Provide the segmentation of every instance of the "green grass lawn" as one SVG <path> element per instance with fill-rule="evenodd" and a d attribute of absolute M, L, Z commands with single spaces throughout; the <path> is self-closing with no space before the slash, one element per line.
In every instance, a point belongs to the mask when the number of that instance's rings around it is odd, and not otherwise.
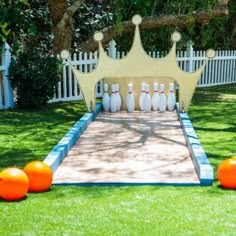
<path fill-rule="evenodd" d="M 216 179 L 212 187 L 154 187 L 150 186 L 136 187 L 65 187 L 53 186 L 50 191 L 38 194 L 28 194 L 26 199 L 18 202 L 7 202 L 0 200 L 0 236 L 19 235 L 126 235 L 211 235 L 235 235 L 236 229 L 236 192 L 232 190 L 225 190 L 220 187 Z M 52 104 L 43 110 L 27 111 L 17 110 L 0 112 L 1 119 L 0 124 L 0 168 L 2 169 L 8 166 L 15 166 L 22 167 L 28 162 L 35 159 L 43 160 L 47 154 L 62 137 L 79 117 L 83 115 L 85 108 L 81 103 L 66 103 L 62 104 Z M 221 161 L 236 154 L 236 84 L 231 85 L 197 89 L 189 113 L 195 129 L 216 173 L 218 165 Z"/>
<path fill-rule="evenodd" d="M 192 105 L 190 108 L 189 115 L 192 121 L 194 127 L 199 137 L 205 151 L 210 160 L 211 163 L 215 170 L 216 171 L 220 162 L 225 159 L 230 157 L 234 155 L 236 156 L 236 84 L 232 84 L 225 86 L 219 86 L 215 87 L 198 89 L 195 93 L 193 98 Z"/>
<path fill-rule="evenodd" d="M 83 102 L 72 102 L 70 103 L 66 103 L 48 104 L 48 106 L 39 110 L 26 110 L 18 109 L 0 112 L 0 144 L 1 149 L 0 154 L 0 170 L 10 166 L 24 167 L 26 163 L 32 160 L 43 160 L 51 150 L 68 131 L 77 120 L 86 112 L 86 108 Z"/>

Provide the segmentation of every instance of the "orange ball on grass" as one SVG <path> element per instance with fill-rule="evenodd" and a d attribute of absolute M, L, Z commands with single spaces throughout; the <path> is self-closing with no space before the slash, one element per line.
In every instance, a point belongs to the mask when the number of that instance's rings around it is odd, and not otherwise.
<path fill-rule="evenodd" d="M 233 157 L 225 160 L 219 165 L 217 173 L 218 177 L 218 179 L 221 184 L 224 188 L 233 189 L 235 189 L 236 187 L 236 157 Z"/>
<path fill-rule="evenodd" d="M 29 179 L 29 191 L 32 192 L 43 192 L 49 189 L 51 186 L 53 178 L 53 172 L 51 168 L 48 165 L 41 161 L 34 161 L 29 163 L 24 167 L 24 171 L 27 175 Z"/>
<path fill-rule="evenodd" d="M 12 201 L 19 200 L 25 197 L 28 191 L 29 187 L 29 181 L 28 177 L 25 173 L 25 172 L 18 168 L 13 167 L 3 170 L 0 174 L 0 197 L 4 199 L 5 200 Z"/>

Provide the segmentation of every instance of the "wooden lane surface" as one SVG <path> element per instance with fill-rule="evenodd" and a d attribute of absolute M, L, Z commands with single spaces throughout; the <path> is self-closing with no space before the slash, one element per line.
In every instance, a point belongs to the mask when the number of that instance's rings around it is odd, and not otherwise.
<path fill-rule="evenodd" d="M 132 113 L 122 112 L 117 113 L 100 113 L 94 122 L 88 128 L 72 148 L 55 173 L 53 184 L 64 183 L 71 184 L 76 183 L 80 184 L 87 183 L 134 183 L 199 184 L 199 180 L 195 171 L 176 112 L 167 112 L 163 113 L 155 112 L 148 113 L 136 112 Z"/>

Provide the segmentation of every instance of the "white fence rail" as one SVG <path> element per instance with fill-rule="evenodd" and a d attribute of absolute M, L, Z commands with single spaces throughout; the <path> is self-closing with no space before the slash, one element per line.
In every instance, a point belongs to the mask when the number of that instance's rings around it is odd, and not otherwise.
<path fill-rule="evenodd" d="M 230 83 L 236 83 L 236 51 L 217 51 L 214 59 L 209 61 L 198 83 L 198 87 L 202 87 L 211 86 Z M 79 100 L 83 98 L 78 85 L 77 81 L 74 77 L 72 71 L 66 64 L 63 68 L 63 77 L 61 82 L 59 82 L 58 88 L 53 99 L 50 100 L 50 102 Z M 195 51 L 190 43 L 186 51 L 177 51 L 177 61 L 181 69 L 187 72 L 191 72 L 194 71 L 200 67 L 206 59 L 206 51 Z M 93 53 L 83 53 L 79 52 L 71 55 L 71 63 L 83 72 L 90 72 L 95 69 L 97 64 L 99 60 L 97 52 Z M 120 52 L 116 50 L 116 45 L 115 41 L 110 41 L 108 49 L 108 55 L 113 58 L 122 58 L 127 54 L 124 52 Z M 96 97 L 102 97 L 103 93 L 103 83 L 101 80 L 96 87 Z M 152 57 L 157 58 L 163 57 L 166 53 L 163 53 L 156 51 L 147 53 Z"/>
<path fill-rule="evenodd" d="M 11 57 L 10 46 L 6 43 L 5 42 L 2 46 L 2 55 L 1 60 L 2 66 L 0 63 L 0 110 L 2 109 L 13 108 L 14 106 L 13 91 L 11 87 L 10 83 L 8 79 L 9 72 L 9 68 L 11 61 Z"/>
<path fill-rule="evenodd" d="M 231 83 L 236 83 L 236 51 L 217 51 L 214 59 L 209 61 L 204 72 L 201 77 L 198 83 L 198 87 L 203 87 Z M 0 109 L 5 109 L 14 107 L 13 91 L 8 79 L 9 69 L 11 58 L 10 46 L 5 42 L 2 47 L 2 52 L 0 64 Z M 78 85 L 77 81 L 74 77 L 70 67 L 65 65 L 63 68 L 63 74 L 61 82 L 59 82 L 57 90 L 53 98 L 49 102 L 65 101 L 82 100 L 82 95 Z M 181 69 L 187 72 L 192 72 L 199 68 L 206 59 L 206 51 L 195 51 L 190 43 L 186 51 L 177 51 L 177 61 Z M 83 53 L 74 53 L 71 57 L 71 62 L 80 70 L 84 72 L 89 72 L 95 69 L 99 60 L 97 52 L 93 53 Z M 123 58 L 127 53 L 117 51 L 115 41 L 110 41 L 108 49 L 108 55 L 113 58 Z M 96 87 L 96 97 L 102 97 L 103 93 L 103 83 L 101 80 Z M 147 53 L 154 58 L 159 58 L 167 54 L 156 51 Z"/>

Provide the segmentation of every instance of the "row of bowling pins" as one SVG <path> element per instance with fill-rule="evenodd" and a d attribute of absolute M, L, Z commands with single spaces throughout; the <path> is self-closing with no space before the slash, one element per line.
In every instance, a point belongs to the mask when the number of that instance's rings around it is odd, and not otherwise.
<path fill-rule="evenodd" d="M 165 90 L 165 86 L 164 84 L 160 84 L 160 95 L 158 92 L 158 83 L 154 83 L 153 86 L 154 91 L 152 97 L 150 96 L 149 91 L 149 85 L 144 83 L 142 83 L 142 90 L 139 99 L 139 106 L 141 111 L 150 112 L 151 108 L 155 111 L 165 112 L 167 108 L 169 111 L 173 111 L 175 109 L 176 99 L 174 92 L 174 83 L 170 83 L 169 86 L 169 93 L 167 98 L 166 99 Z"/>
<path fill-rule="evenodd" d="M 160 112 L 164 112 L 167 108 L 171 111 L 175 109 L 176 99 L 174 93 L 174 83 L 170 83 L 168 98 L 167 99 L 164 92 L 165 90 L 165 86 L 164 84 L 160 84 L 160 94 L 159 96 L 158 89 L 158 83 L 154 83 L 154 92 L 151 98 L 149 91 L 149 85 L 144 83 L 142 83 L 142 90 L 139 99 L 139 107 L 141 111 L 150 112 L 151 108 L 155 111 L 159 110 Z M 106 112 L 110 110 L 112 112 L 120 111 L 121 105 L 121 97 L 119 93 L 119 84 L 115 83 L 117 84 L 112 84 L 112 92 L 111 97 L 109 96 L 108 91 L 108 84 L 104 84 L 104 94 L 102 102 L 103 103 L 103 107 Z M 128 112 L 133 112 L 135 107 L 135 99 L 133 93 L 133 86 L 132 84 L 128 84 L 128 94 L 126 98 L 126 104 Z"/>

